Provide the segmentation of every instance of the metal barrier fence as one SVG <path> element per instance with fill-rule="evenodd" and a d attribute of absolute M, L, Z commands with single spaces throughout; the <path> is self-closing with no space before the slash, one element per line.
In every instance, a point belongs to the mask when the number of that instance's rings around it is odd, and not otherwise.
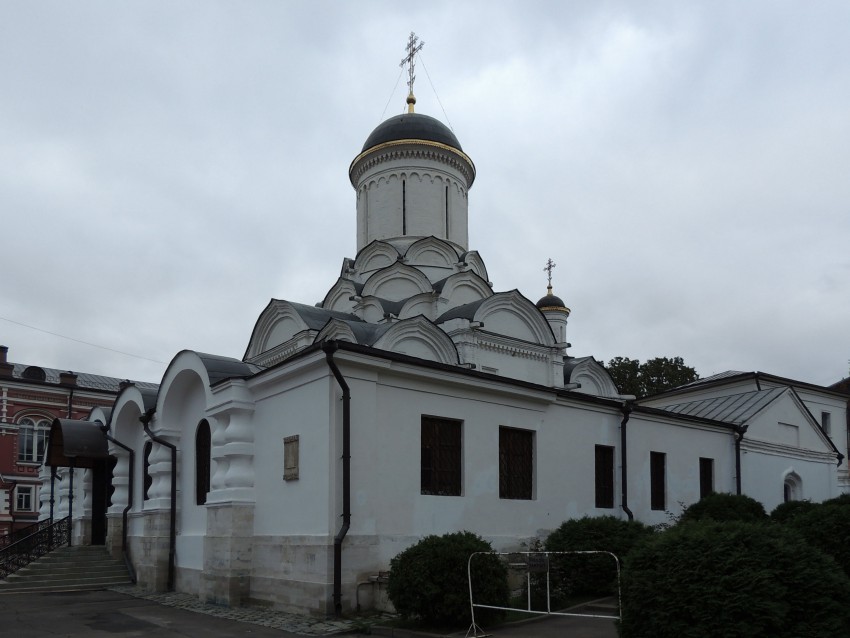
<path fill-rule="evenodd" d="M 466 634 L 467 638 L 478 638 L 489 635 L 476 623 L 475 614 L 476 608 L 509 611 L 541 615 L 586 617 L 621 620 L 621 615 L 590 614 L 562 611 L 552 611 L 552 590 L 550 576 L 550 557 L 560 555 L 608 555 L 614 560 L 616 568 L 617 596 L 618 609 L 621 609 L 620 570 L 620 561 L 615 554 L 605 551 L 529 551 L 525 552 L 477 552 L 469 556 L 467 569 L 468 575 L 470 607 L 472 624 Z M 527 597 L 526 608 L 508 607 L 475 602 L 472 574 L 472 564 L 476 556 L 492 556 L 507 557 L 508 570 L 525 572 Z M 546 610 L 532 609 L 532 574 L 545 575 Z"/>

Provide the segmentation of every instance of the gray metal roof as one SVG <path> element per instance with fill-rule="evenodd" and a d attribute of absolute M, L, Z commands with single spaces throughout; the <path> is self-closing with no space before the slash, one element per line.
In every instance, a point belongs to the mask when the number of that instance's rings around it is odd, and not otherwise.
<path fill-rule="evenodd" d="M 344 312 L 326 309 L 310 305 L 292 302 L 289 302 L 310 330 L 321 330 L 330 318 L 336 318 L 348 322 L 362 322 L 362 319 L 353 314 Z"/>
<path fill-rule="evenodd" d="M 463 318 L 472 321 L 478 308 L 490 298 L 484 298 L 465 304 L 453 308 L 447 311 L 437 318 L 436 323 L 442 323 L 457 318 Z"/>
<path fill-rule="evenodd" d="M 685 384 L 672 389 L 677 390 L 682 388 L 686 388 L 714 382 L 721 380 L 743 375 L 750 374 L 742 371 L 728 370 Z"/>
<path fill-rule="evenodd" d="M 74 372 L 77 376 L 76 388 L 103 390 L 117 393 L 120 389 L 120 385 L 124 379 L 78 372 Z M 28 368 L 39 368 L 44 371 L 45 375 L 44 383 L 55 384 L 60 384 L 60 374 L 67 371 L 37 366 L 31 366 L 15 363 L 13 369 L 13 379 L 28 382 L 34 381 L 23 376 L 23 372 Z M 157 389 L 159 384 L 146 382 L 132 381 L 138 388 Z"/>
<path fill-rule="evenodd" d="M 742 425 L 746 423 L 758 413 L 784 393 L 792 391 L 784 387 L 777 387 L 769 389 L 749 392 L 721 397 L 711 398 L 670 405 L 656 406 L 660 409 L 678 414 Z"/>
<path fill-rule="evenodd" d="M 211 386 L 224 379 L 239 377 L 249 377 L 262 369 L 258 366 L 246 363 L 238 359 L 204 353 L 196 352 L 197 356 L 200 358 L 206 369 L 210 385 Z"/>

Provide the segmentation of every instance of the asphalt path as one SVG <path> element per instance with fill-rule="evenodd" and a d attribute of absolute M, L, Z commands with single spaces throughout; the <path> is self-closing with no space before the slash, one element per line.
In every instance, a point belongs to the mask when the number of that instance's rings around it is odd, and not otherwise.
<path fill-rule="evenodd" d="M 246 622 L 217 617 L 184 609 L 162 605 L 155 602 L 108 590 L 85 592 L 0 594 L 0 638 L 91 638 L 106 637 L 173 638 L 218 638 L 248 636 L 255 638 L 284 638 L 302 635 Z M 508 625 L 495 629 L 487 627 L 487 634 L 499 638 L 618 638 L 614 621 L 597 618 L 550 617 Z M 434 635 L 375 628 L 373 635 L 382 635 L 400 638 Z M 451 636 L 465 636 L 463 632 Z"/>

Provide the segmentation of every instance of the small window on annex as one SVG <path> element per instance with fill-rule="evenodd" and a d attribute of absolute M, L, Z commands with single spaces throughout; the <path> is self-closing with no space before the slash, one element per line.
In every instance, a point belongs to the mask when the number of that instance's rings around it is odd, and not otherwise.
<path fill-rule="evenodd" d="M 614 507 L 614 447 L 602 445 L 595 445 L 595 507 L 610 509 Z"/>
<path fill-rule="evenodd" d="M 34 511 L 34 486 L 20 486 L 20 485 L 15 488 L 16 496 L 15 510 L 19 512 L 30 512 Z"/>
<path fill-rule="evenodd" d="M 145 443 L 143 450 L 143 479 L 142 483 L 143 487 L 143 500 L 149 500 L 149 490 L 152 485 L 153 481 L 150 471 L 150 458 L 152 450 L 152 442 L 149 441 Z"/>
<path fill-rule="evenodd" d="M 421 493 L 430 495 L 461 496 L 462 472 L 462 422 L 457 420 L 423 416 L 421 420 Z"/>
<path fill-rule="evenodd" d="M 714 492 L 714 459 L 700 457 L 699 462 L 700 490 L 700 499 Z"/>
<path fill-rule="evenodd" d="M 517 499 L 530 500 L 533 496 L 533 468 L 534 432 L 526 430 L 508 427 L 499 427 L 499 496 L 503 499 Z"/>
<path fill-rule="evenodd" d="M 666 454 L 658 452 L 650 452 L 650 472 L 651 510 L 666 510 Z"/>
<path fill-rule="evenodd" d="M 827 435 L 827 436 L 831 436 L 831 413 L 822 410 L 821 415 L 821 426 L 823 430 Z"/>
<path fill-rule="evenodd" d="M 196 504 L 201 505 L 205 504 L 210 490 L 211 476 L 211 436 L 210 427 L 208 421 L 204 419 L 199 424 L 196 433 L 195 449 L 196 471 Z"/>
<path fill-rule="evenodd" d="M 18 424 L 18 462 L 28 462 L 39 463 L 43 460 L 50 426 L 50 422 L 44 419 L 37 420 L 33 418 L 25 417 L 20 420 Z"/>
<path fill-rule="evenodd" d="M 291 480 L 295 480 L 299 478 L 299 459 L 300 435 L 292 435 L 284 438 L 284 467 L 283 480 L 287 481 Z"/>

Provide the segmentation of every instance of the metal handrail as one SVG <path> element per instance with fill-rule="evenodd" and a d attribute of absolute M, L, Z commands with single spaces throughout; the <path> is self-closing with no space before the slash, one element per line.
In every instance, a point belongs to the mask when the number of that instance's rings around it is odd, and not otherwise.
<path fill-rule="evenodd" d="M 70 515 L 58 521 L 52 523 L 47 518 L 47 525 L 33 533 L 0 549 L 0 578 L 4 578 L 10 574 L 24 567 L 38 558 L 57 548 L 68 544 L 71 530 Z"/>
<path fill-rule="evenodd" d="M 5 547 L 14 543 L 47 527 L 52 523 L 50 519 L 45 519 L 18 529 L 0 538 L 0 548 Z"/>

